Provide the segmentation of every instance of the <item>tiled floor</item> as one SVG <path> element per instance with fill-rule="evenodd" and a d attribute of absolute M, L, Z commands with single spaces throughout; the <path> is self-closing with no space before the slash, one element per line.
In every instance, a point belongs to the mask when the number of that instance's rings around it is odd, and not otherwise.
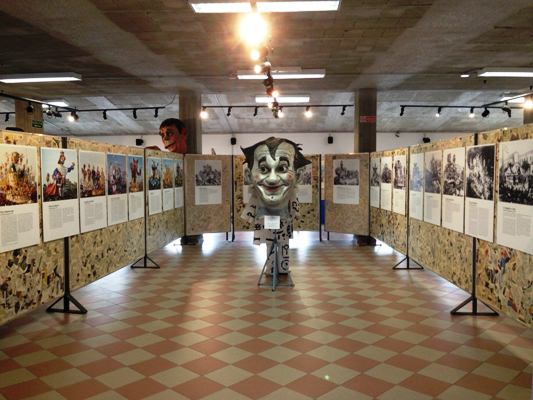
<path fill-rule="evenodd" d="M 133 270 L 125 268 L 78 291 L 74 295 L 90 310 L 86 316 L 49 314 L 40 309 L 0 328 L 0 399 L 73 399 L 268 399 L 278 400 L 329 399 L 333 400 L 356 399 L 412 400 L 437 398 L 445 400 L 502 399 L 511 400 L 530 399 L 532 382 L 533 332 L 506 317 L 451 317 L 448 311 L 465 298 L 466 294 L 429 271 L 394 271 L 390 268 L 400 257 L 386 246 L 357 248 L 348 240 L 327 242 L 299 240 L 291 252 L 291 264 L 296 288 L 273 291 L 255 286 L 266 249 L 252 247 L 250 236 L 240 236 L 235 243 L 225 242 L 222 235 L 206 235 L 203 247 L 183 247 L 170 245 L 152 255 L 163 267 L 159 270 Z"/>

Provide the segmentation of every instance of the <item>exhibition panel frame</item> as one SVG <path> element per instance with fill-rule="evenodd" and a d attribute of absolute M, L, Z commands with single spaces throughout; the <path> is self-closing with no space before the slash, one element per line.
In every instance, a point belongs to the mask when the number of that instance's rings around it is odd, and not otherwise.
<path fill-rule="evenodd" d="M 297 195 L 300 207 L 299 217 L 295 219 L 294 226 L 295 231 L 320 231 L 320 194 L 321 172 L 320 163 L 321 165 L 321 155 L 305 155 L 305 158 L 311 161 L 302 171 L 299 171 L 299 178 L 297 188 Z"/>
<path fill-rule="evenodd" d="M 330 232 L 364 235 L 369 235 L 370 230 L 369 211 L 369 153 L 364 153 L 325 155 L 325 231 Z"/>
<path fill-rule="evenodd" d="M 253 231 L 254 229 L 253 224 L 241 218 L 241 215 L 244 210 L 250 194 L 250 185 L 244 183 L 247 183 L 244 175 L 244 171 L 247 167 L 244 155 L 232 156 L 233 164 L 233 231 Z"/>

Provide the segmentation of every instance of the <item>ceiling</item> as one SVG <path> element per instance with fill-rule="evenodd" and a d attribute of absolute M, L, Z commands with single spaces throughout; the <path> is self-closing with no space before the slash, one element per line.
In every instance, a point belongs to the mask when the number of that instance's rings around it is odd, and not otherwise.
<path fill-rule="evenodd" d="M 280 13 L 266 15 L 271 27 L 271 44 L 274 49 L 270 59 L 274 67 L 298 66 L 307 69 L 326 68 L 326 79 L 276 81 L 276 86 L 285 94 L 310 94 L 312 104 L 354 104 L 354 92 L 361 88 L 374 87 L 378 90 L 378 131 L 467 132 L 520 125 L 523 119 L 521 110 L 513 110 L 512 118 L 495 109 L 488 118 L 468 118 L 467 111 L 445 110 L 440 118 L 434 118 L 434 109 L 407 109 L 403 117 L 399 116 L 400 104 L 479 105 L 499 99 L 503 92 L 528 91 L 533 79 L 458 77 L 461 73 L 485 67 L 533 67 L 533 1 L 527 0 L 343 0 L 338 12 Z M 92 135 L 148 134 L 157 132 L 160 121 L 169 116 L 178 116 L 178 92 L 185 89 L 201 92 L 203 105 L 237 105 L 254 104 L 254 96 L 264 92 L 260 81 L 235 80 L 235 71 L 253 68 L 248 52 L 236 36 L 239 14 L 195 14 L 186 0 L 45 0 L 0 1 L 0 74 L 73 71 L 82 75 L 83 80 L 77 83 L 14 85 L 0 84 L 0 89 L 6 93 L 46 100 L 64 99 L 75 108 L 134 107 L 168 105 L 155 119 L 152 111 L 139 111 L 135 120 L 129 111 L 109 113 L 105 122 L 100 113 L 82 114 L 78 123 L 69 123 L 64 119 L 45 117 L 45 132 L 56 134 Z M 265 108 L 254 118 L 252 109 L 234 109 L 230 118 L 223 109 L 211 110 L 209 119 L 203 122 L 203 133 L 288 132 L 348 132 L 353 130 L 354 109 L 350 107 L 343 117 L 338 107 L 317 109 L 312 120 L 304 119 L 301 109 L 286 109 L 286 118 L 277 120 Z M 12 100 L 2 100 L 0 111 L 13 111 Z M 2 120 L 0 126 L 13 125 Z"/>

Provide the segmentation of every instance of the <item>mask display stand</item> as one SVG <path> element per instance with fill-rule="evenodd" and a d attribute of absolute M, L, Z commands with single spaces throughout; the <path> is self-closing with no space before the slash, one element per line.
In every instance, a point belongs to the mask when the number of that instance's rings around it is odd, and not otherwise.
<path fill-rule="evenodd" d="M 279 274 L 279 270 L 281 265 L 281 250 L 277 239 L 276 230 L 272 230 L 273 234 L 272 245 L 268 254 L 267 253 L 267 258 L 261 272 L 257 285 L 261 287 L 271 287 L 272 291 L 274 291 L 279 287 L 294 287 L 295 285 L 292 279 L 290 270 L 288 273 L 286 282 L 280 282 Z M 272 275 L 271 282 L 267 282 L 267 274 L 269 266 L 272 266 Z M 274 261 L 273 266 L 269 261 L 271 255 L 275 254 L 274 255 Z"/>

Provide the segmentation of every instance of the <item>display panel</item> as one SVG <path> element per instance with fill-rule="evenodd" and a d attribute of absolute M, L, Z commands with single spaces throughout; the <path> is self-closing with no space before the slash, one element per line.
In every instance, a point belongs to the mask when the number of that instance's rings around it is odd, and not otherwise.
<path fill-rule="evenodd" d="M 308 204 L 313 203 L 313 193 L 312 184 L 313 180 L 312 171 L 312 164 L 308 164 L 298 170 L 298 175 L 296 191 L 297 189 L 297 197 L 300 204 Z"/>
<path fill-rule="evenodd" d="M 220 160 L 195 160 L 195 205 L 210 205 L 221 204 L 222 200 L 222 181 L 221 177 L 222 163 Z"/>
<path fill-rule="evenodd" d="M 401 215 L 405 215 L 406 211 L 406 197 L 405 195 L 407 187 L 406 159 L 406 155 L 395 155 L 393 158 L 393 207 L 392 211 Z"/>
<path fill-rule="evenodd" d="M 371 158 L 370 184 L 370 207 L 380 208 L 380 192 L 381 172 L 380 158 Z"/>
<path fill-rule="evenodd" d="M 448 229 L 463 233 L 464 231 L 464 182 L 465 160 L 465 148 L 456 148 L 452 149 L 445 149 L 443 153 L 443 158 L 445 162 L 443 166 L 443 183 L 442 226 Z"/>
<path fill-rule="evenodd" d="M 348 204 L 355 205 L 359 204 L 359 177 L 360 173 L 359 166 L 359 159 L 335 159 L 333 162 L 333 169 L 334 173 L 333 182 L 333 203 L 338 204 Z"/>
<path fill-rule="evenodd" d="M 109 226 L 128 221 L 128 206 L 127 183 L 127 155 L 107 153 L 107 175 L 108 179 L 107 186 L 107 195 L 108 224 Z"/>
<path fill-rule="evenodd" d="M 144 217 L 144 156 L 138 156 L 130 155 L 128 158 L 128 166 L 127 170 L 128 176 L 128 202 L 129 220 L 139 219 Z"/>
<path fill-rule="evenodd" d="M 103 152 L 98 152 L 79 150 L 79 174 L 80 182 L 79 186 L 80 198 L 80 231 L 83 233 L 103 228 L 107 226 L 106 178 L 106 154 Z"/>
<path fill-rule="evenodd" d="M 392 209 L 392 158 L 391 156 L 381 157 L 381 174 L 380 199 L 381 209 L 389 211 L 393 210 Z"/>
<path fill-rule="evenodd" d="M 409 193 L 409 217 L 419 220 L 423 220 L 423 213 L 424 171 L 424 153 L 411 153 L 410 156 L 409 174 L 410 178 Z"/>
<path fill-rule="evenodd" d="M 424 221 L 437 225 L 441 225 L 441 212 L 442 174 L 442 153 L 441 149 L 436 151 L 426 152 L 424 156 Z"/>
<path fill-rule="evenodd" d="M 146 167 L 147 171 L 148 191 L 149 189 L 148 198 L 148 205 L 149 215 L 157 214 L 162 212 L 162 188 L 161 179 L 162 173 L 161 158 L 147 157 L 147 165 Z"/>
<path fill-rule="evenodd" d="M 184 203 L 183 184 L 184 180 L 184 176 L 183 159 L 176 159 L 175 162 L 174 185 L 174 202 L 175 200 L 174 208 L 182 208 Z"/>
<path fill-rule="evenodd" d="M 174 208 L 174 178 L 175 164 L 175 160 L 163 158 L 162 161 L 162 169 L 163 191 L 163 199 L 162 204 L 163 211 L 167 211 Z"/>

